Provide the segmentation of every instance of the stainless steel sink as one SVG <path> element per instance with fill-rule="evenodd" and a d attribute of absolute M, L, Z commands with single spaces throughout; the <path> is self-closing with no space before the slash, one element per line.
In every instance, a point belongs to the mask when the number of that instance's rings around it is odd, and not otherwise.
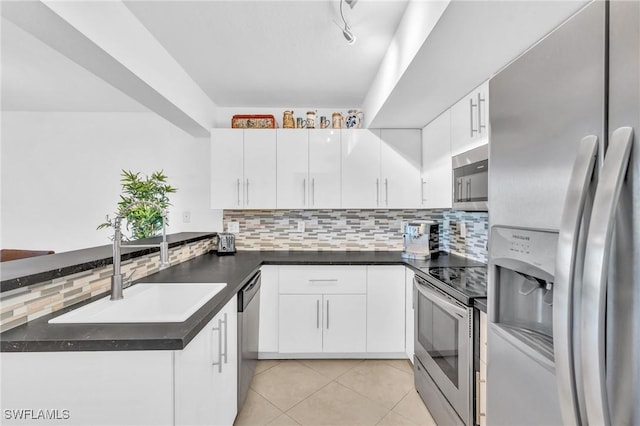
<path fill-rule="evenodd" d="M 49 320 L 53 324 L 80 323 L 145 323 L 168 322 L 182 322 L 186 320 L 201 307 L 210 300 L 225 287 L 226 283 L 140 283 L 124 290 L 124 298 L 113 302 L 109 296 Z"/>

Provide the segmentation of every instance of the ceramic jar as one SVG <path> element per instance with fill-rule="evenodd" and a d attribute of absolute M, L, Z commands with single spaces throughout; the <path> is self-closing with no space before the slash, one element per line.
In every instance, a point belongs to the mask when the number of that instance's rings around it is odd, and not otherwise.
<path fill-rule="evenodd" d="M 308 111 L 307 113 L 306 124 L 306 128 L 311 129 L 315 129 L 316 113 L 315 111 Z"/>
<path fill-rule="evenodd" d="M 283 128 L 295 128 L 295 122 L 293 113 L 295 113 L 291 110 L 288 110 L 283 112 Z"/>
<path fill-rule="evenodd" d="M 353 109 L 348 111 L 346 121 L 346 127 L 349 128 L 361 128 L 363 123 L 363 112 L 359 110 Z"/>
<path fill-rule="evenodd" d="M 332 112 L 332 128 L 342 128 L 343 126 L 343 119 L 342 114 L 338 112 L 334 112 L 333 114 Z"/>

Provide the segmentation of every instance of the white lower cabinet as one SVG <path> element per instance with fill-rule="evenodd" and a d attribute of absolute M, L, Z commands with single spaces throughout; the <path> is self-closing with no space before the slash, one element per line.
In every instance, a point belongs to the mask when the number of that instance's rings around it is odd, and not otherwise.
<path fill-rule="evenodd" d="M 278 352 L 279 297 L 279 267 L 274 265 L 263 265 L 261 269 L 260 303 L 259 324 L 259 354 L 268 353 L 274 353 Z"/>
<path fill-rule="evenodd" d="M 392 357 L 404 356 L 405 350 L 405 266 L 309 266 L 281 266 L 279 271 L 278 328 L 278 353 L 269 355 L 305 354 L 321 356 L 325 354 L 380 355 L 387 354 Z"/>
<path fill-rule="evenodd" d="M 367 287 L 367 352 L 374 353 L 382 352 L 389 353 L 401 353 L 405 352 L 405 266 L 368 266 Z"/>
<path fill-rule="evenodd" d="M 220 312 L 183 350 L 63 352 L 0 353 L 2 424 L 128 425 L 232 425 L 237 411 L 237 301 L 235 295 Z M 35 416 L 53 416 L 45 419 Z"/>
<path fill-rule="evenodd" d="M 235 295 L 232 300 L 216 315 L 182 351 L 175 351 L 175 425 L 233 425 L 237 410 L 237 300 Z"/>
<path fill-rule="evenodd" d="M 406 268 L 405 275 L 405 298 L 406 296 L 405 305 L 406 318 L 405 329 L 405 343 L 407 356 L 412 363 L 414 362 L 414 330 L 415 326 L 414 321 L 413 292 L 413 281 L 415 276 L 415 272 L 408 268 Z"/>
<path fill-rule="evenodd" d="M 336 295 L 280 294 L 280 308 L 279 353 L 358 353 L 366 351 L 366 295 Z"/>
<path fill-rule="evenodd" d="M 279 302 L 279 353 L 318 353 L 322 352 L 322 295 L 311 295 L 295 294 L 293 295 L 280 295 Z"/>

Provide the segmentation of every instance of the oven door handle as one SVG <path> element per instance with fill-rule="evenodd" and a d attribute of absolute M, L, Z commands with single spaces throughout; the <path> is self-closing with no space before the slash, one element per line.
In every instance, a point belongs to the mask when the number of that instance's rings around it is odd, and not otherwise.
<path fill-rule="evenodd" d="M 437 304 L 438 306 L 452 314 L 456 315 L 463 318 L 467 314 L 466 310 L 460 307 L 452 301 L 441 295 L 435 290 L 433 290 L 427 285 L 421 283 L 414 280 L 414 286 L 418 292 L 431 301 Z"/>

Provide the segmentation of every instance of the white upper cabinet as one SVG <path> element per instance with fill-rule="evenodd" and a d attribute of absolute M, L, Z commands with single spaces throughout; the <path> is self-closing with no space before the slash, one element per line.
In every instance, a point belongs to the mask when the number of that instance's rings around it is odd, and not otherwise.
<path fill-rule="evenodd" d="M 308 186 L 307 207 L 316 209 L 321 208 L 341 208 L 341 133 L 339 129 L 316 129 L 308 131 L 309 145 L 309 178 L 307 182 Z"/>
<path fill-rule="evenodd" d="M 485 82 L 455 104 L 451 109 L 451 147 L 452 155 L 457 155 L 481 145 L 488 143 L 489 128 L 488 111 L 489 113 L 488 82 Z"/>
<path fill-rule="evenodd" d="M 276 133 L 272 130 L 253 129 L 249 130 L 235 129 L 212 129 L 211 137 L 211 208 L 218 209 L 267 209 L 276 207 Z"/>
<path fill-rule="evenodd" d="M 380 174 L 380 131 L 375 129 L 343 129 L 342 137 L 342 208 L 375 208 L 382 207 L 380 196 L 381 189 Z"/>
<path fill-rule="evenodd" d="M 211 132 L 211 180 L 210 185 L 211 203 L 211 207 L 215 209 L 238 209 L 244 207 L 244 198 L 243 191 L 244 185 L 243 162 L 243 130 L 239 129 L 213 129 Z"/>
<path fill-rule="evenodd" d="M 425 127 L 422 132 L 422 208 L 452 208 L 452 171 L 451 148 L 451 111 L 447 110 Z"/>
<path fill-rule="evenodd" d="M 276 132 L 269 129 L 252 129 L 244 131 L 244 171 L 245 195 L 244 199 L 245 203 L 244 207 L 248 209 L 272 209 L 276 208 Z"/>
<path fill-rule="evenodd" d="M 307 208 L 309 201 L 309 148 L 308 131 L 299 129 L 277 129 L 277 207 L 284 209 L 298 209 Z"/>
<path fill-rule="evenodd" d="M 419 129 L 380 129 L 381 138 L 380 165 L 380 206 L 391 208 L 419 208 L 421 204 L 421 189 L 420 185 L 421 163 L 421 133 Z"/>

